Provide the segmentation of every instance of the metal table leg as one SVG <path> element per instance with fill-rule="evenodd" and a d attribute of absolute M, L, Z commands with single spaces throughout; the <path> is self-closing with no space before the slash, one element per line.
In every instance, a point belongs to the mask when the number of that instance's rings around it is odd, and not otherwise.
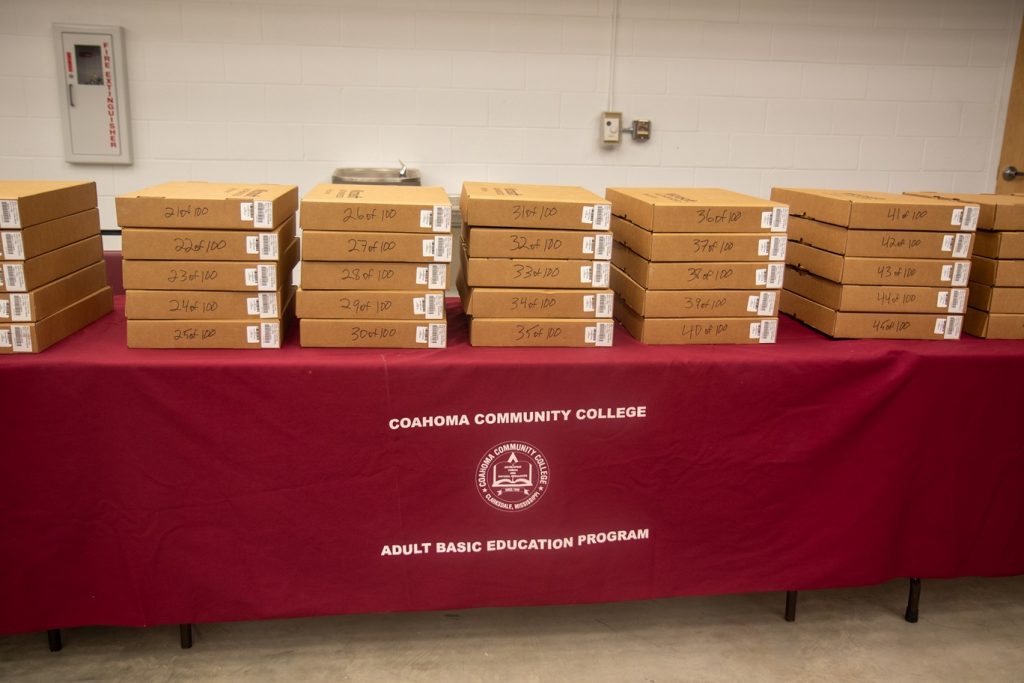
<path fill-rule="evenodd" d="M 794 622 L 796 617 L 797 591 L 786 591 L 785 614 L 785 620 L 788 622 Z"/>
<path fill-rule="evenodd" d="M 192 624 L 179 624 L 180 640 L 180 647 L 183 649 L 190 649 L 193 644 Z"/>
<path fill-rule="evenodd" d="M 49 649 L 52 652 L 57 652 L 61 651 L 63 647 L 61 629 L 49 629 L 47 633 Z"/>
<path fill-rule="evenodd" d="M 907 606 L 905 614 L 905 620 L 910 623 L 917 623 L 919 615 L 919 606 L 921 587 L 921 578 L 909 578 L 909 593 Z"/>

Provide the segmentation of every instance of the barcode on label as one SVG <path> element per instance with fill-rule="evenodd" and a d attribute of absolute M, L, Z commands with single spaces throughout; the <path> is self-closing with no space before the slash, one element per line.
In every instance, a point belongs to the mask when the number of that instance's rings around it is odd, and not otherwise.
<path fill-rule="evenodd" d="M 260 253 L 260 245 L 259 236 L 255 235 L 250 235 L 245 237 L 246 249 L 246 253 L 252 255 L 256 255 Z"/>
<path fill-rule="evenodd" d="M 943 235 L 942 241 L 941 250 L 947 252 L 952 252 L 954 243 L 954 235 Z"/>
<path fill-rule="evenodd" d="M 253 221 L 254 214 L 253 209 L 253 202 L 242 202 L 240 205 L 240 220 L 248 222 Z"/>
<path fill-rule="evenodd" d="M 279 314 L 278 307 L 278 302 L 276 293 L 262 293 L 258 295 L 259 303 L 259 314 L 261 318 L 277 318 Z"/>
<path fill-rule="evenodd" d="M 952 256 L 955 258 L 967 258 L 970 256 L 971 240 L 971 235 L 961 234 L 956 235 L 952 251 Z"/>
<path fill-rule="evenodd" d="M 941 267 L 940 278 L 943 282 L 947 282 L 951 281 L 953 272 L 953 264 L 946 264 Z"/>
<path fill-rule="evenodd" d="M 26 294 L 10 294 L 11 316 L 12 321 L 21 322 L 26 322 L 32 319 L 30 295 Z"/>
<path fill-rule="evenodd" d="M 785 269 L 784 264 L 770 264 L 767 268 L 767 279 L 766 286 L 771 289 L 778 289 L 782 288 Z"/>
<path fill-rule="evenodd" d="M 6 299 L 0 299 L 0 318 L 5 319 L 10 318 L 10 301 Z"/>
<path fill-rule="evenodd" d="M 261 348 L 268 348 L 275 349 L 280 348 L 280 324 L 276 322 L 266 322 L 260 324 L 260 344 Z"/>
<path fill-rule="evenodd" d="M 420 285 L 424 285 L 428 284 L 428 267 L 426 266 L 416 267 L 416 284 Z"/>
<path fill-rule="evenodd" d="M 33 345 L 31 328 L 27 325 L 11 325 L 12 337 L 12 348 L 15 353 L 31 353 L 33 349 Z"/>
<path fill-rule="evenodd" d="M 260 330 L 259 325 L 247 325 L 246 328 L 246 339 L 247 343 L 252 344 L 256 344 L 260 342 Z"/>
<path fill-rule="evenodd" d="M 250 287 L 257 287 L 259 280 L 257 268 L 244 268 L 244 276 L 245 286 Z"/>
<path fill-rule="evenodd" d="M 258 316 L 261 312 L 260 298 L 258 295 L 254 297 L 247 297 L 246 302 L 247 314 L 251 316 Z"/>
<path fill-rule="evenodd" d="M 19 260 L 25 258 L 22 235 L 18 232 L 4 232 L 2 245 L 4 257 L 8 259 L 15 259 Z"/>
<path fill-rule="evenodd" d="M 435 205 L 433 208 L 433 232 L 451 232 L 451 206 L 447 205 Z"/>
<path fill-rule="evenodd" d="M 613 313 L 613 305 L 614 301 L 613 294 L 608 293 L 597 294 L 597 309 L 595 312 L 595 317 L 602 318 L 611 318 Z"/>
<path fill-rule="evenodd" d="M 949 291 L 942 291 L 938 292 L 937 299 L 937 307 L 944 309 L 948 308 L 950 295 Z"/>
<path fill-rule="evenodd" d="M 446 263 L 450 262 L 452 258 L 452 236 L 436 236 L 433 240 L 432 254 L 434 261 Z"/>
<path fill-rule="evenodd" d="M 758 298 L 757 314 L 766 316 L 774 315 L 775 311 L 776 292 L 761 292 Z"/>
<path fill-rule="evenodd" d="M 773 226 L 773 211 L 766 211 L 761 213 L 761 229 L 771 229 Z"/>
<path fill-rule="evenodd" d="M 0 348 L 12 348 L 11 333 L 9 328 L 0 328 Z"/>
<path fill-rule="evenodd" d="M 429 325 L 428 338 L 428 348 L 445 348 L 447 339 L 447 328 L 446 323 L 433 323 Z"/>
<path fill-rule="evenodd" d="M 583 241 L 582 253 L 586 255 L 590 255 L 594 254 L 596 241 L 594 236 L 584 236 Z"/>
<path fill-rule="evenodd" d="M 599 204 L 594 206 L 593 223 L 593 228 L 597 230 L 608 230 L 610 226 L 611 206 L 607 204 Z"/>
<path fill-rule="evenodd" d="M 443 294 L 435 294 L 426 294 L 423 298 L 423 314 L 426 319 L 444 319 L 444 299 Z"/>
<path fill-rule="evenodd" d="M 611 234 L 595 235 L 596 242 L 595 243 L 594 258 L 601 260 L 610 260 L 612 253 L 613 239 Z"/>
<path fill-rule="evenodd" d="M 592 264 L 593 266 L 591 285 L 594 287 L 608 287 L 610 280 L 610 264 L 605 261 L 597 261 Z"/>
<path fill-rule="evenodd" d="M 432 264 L 428 266 L 428 277 L 427 284 L 429 289 L 440 289 L 442 290 L 446 288 L 446 282 L 447 266 L 443 264 Z"/>
<path fill-rule="evenodd" d="M 961 228 L 961 231 L 976 231 L 977 227 L 977 223 L 980 211 L 980 207 L 977 205 L 968 205 L 964 207 L 962 220 L 960 224 Z"/>
<path fill-rule="evenodd" d="M 785 232 L 788 228 L 789 207 L 774 207 L 772 213 L 772 232 Z"/>
<path fill-rule="evenodd" d="M 755 273 L 755 284 L 762 287 L 767 285 L 767 268 L 758 268 Z"/>
<path fill-rule="evenodd" d="M 787 240 L 785 236 L 774 236 L 770 240 L 771 244 L 769 256 L 769 260 L 776 261 L 781 261 L 785 260 Z"/>
<path fill-rule="evenodd" d="M 0 200 L 0 227 L 5 228 L 21 228 L 19 206 L 17 200 Z"/>
<path fill-rule="evenodd" d="M 758 312 L 759 302 L 759 296 L 755 295 L 750 295 L 752 296 L 748 296 L 748 300 L 746 308 L 747 312 L 754 313 Z"/>
<path fill-rule="evenodd" d="M 954 264 L 952 280 L 951 284 L 958 287 L 967 285 L 971 263 L 968 261 L 961 261 Z"/>
<path fill-rule="evenodd" d="M 593 225 L 594 220 L 594 206 L 584 206 L 582 211 L 581 223 Z"/>
<path fill-rule="evenodd" d="M 420 211 L 420 221 L 419 226 L 420 228 L 429 229 L 433 228 L 433 212 L 429 209 L 424 209 Z"/>
<path fill-rule="evenodd" d="M 758 239 L 758 256 L 768 256 L 770 248 L 770 239 Z"/>
<path fill-rule="evenodd" d="M 759 337 L 759 343 L 776 343 L 778 321 L 775 319 L 762 320 L 760 324 Z"/>
<path fill-rule="evenodd" d="M 596 295 L 583 295 L 583 312 L 588 313 L 596 311 Z"/>
<path fill-rule="evenodd" d="M 962 226 L 963 213 L 963 209 L 957 208 L 958 209 L 953 209 L 951 219 L 951 225 Z"/>
<path fill-rule="evenodd" d="M 259 236 L 260 238 L 259 253 L 261 260 L 276 260 L 279 255 L 279 244 L 278 235 L 274 234 L 264 234 Z"/>
<path fill-rule="evenodd" d="M 592 266 L 586 265 L 588 266 L 580 266 L 580 279 L 581 283 L 591 283 L 593 278 L 593 270 Z"/>
<path fill-rule="evenodd" d="M 613 330 L 614 328 L 612 323 L 598 323 L 593 326 L 587 326 L 585 329 L 585 343 L 605 347 L 612 346 Z"/>
<path fill-rule="evenodd" d="M 3 264 L 3 279 L 6 290 L 10 292 L 22 292 L 26 291 L 26 284 L 23 263 Z"/>
<path fill-rule="evenodd" d="M 955 314 L 961 314 L 965 312 L 967 299 L 968 289 L 953 289 L 950 293 L 948 312 Z"/>
<path fill-rule="evenodd" d="M 265 200 L 254 200 L 254 216 L 253 223 L 255 228 L 273 228 L 273 202 Z"/>
<path fill-rule="evenodd" d="M 946 327 L 944 334 L 944 338 L 954 340 L 959 339 L 961 335 L 963 318 L 960 316 L 948 316 Z"/>
<path fill-rule="evenodd" d="M 259 274 L 258 290 L 262 291 L 274 291 L 277 287 L 276 264 L 262 264 L 257 267 Z"/>
<path fill-rule="evenodd" d="M 426 239 L 422 241 L 422 256 L 426 258 L 435 257 L 435 243 L 433 239 Z"/>

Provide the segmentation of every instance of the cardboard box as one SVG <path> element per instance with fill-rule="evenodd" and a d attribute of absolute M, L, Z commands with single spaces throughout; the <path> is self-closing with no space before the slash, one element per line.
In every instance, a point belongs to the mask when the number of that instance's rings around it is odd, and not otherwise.
<path fill-rule="evenodd" d="M 175 181 L 158 185 L 115 198 L 118 225 L 123 227 L 182 228 L 229 230 L 273 230 L 298 209 L 298 187 L 293 185 L 228 183 L 213 183 L 197 181 Z"/>
<path fill-rule="evenodd" d="M 481 318 L 505 318 L 527 316 L 534 319 L 611 318 L 613 311 L 613 295 L 612 290 L 555 289 L 471 288 L 461 279 L 457 282 L 465 314 Z"/>
<path fill-rule="evenodd" d="M 972 259 L 971 281 L 986 285 L 991 285 L 999 287 L 1024 287 L 1024 260 L 996 260 L 974 255 Z"/>
<path fill-rule="evenodd" d="M 424 235 L 404 233 L 384 233 L 325 231 L 304 229 L 302 235 L 303 259 L 310 261 L 385 262 L 419 263 L 426 262 L 451 263 L 454 240 L 451 235 Z"/>
<path fill-rule="evenodd" d="M 286 303 L 286 297 L 290 296 L 290 288 L 283 288 L 275 292 L 180 291 L 166 290 L 128 290 L 125 294 L 125 317 L 129 319 L 172 320 L 213 320 L 278 319 Z"/>
<path fill-rule="evenodd" d="M 632 336 L 644 344 L 659 345 L 751 344 L 775 343 L 777 334 L 778 318 L 762 318 L 755 320 L 748 318 L 714 317 L 682 318 L 645 318 L 634 311 L 619 297 L 615 305 L 615 314 Z"/>
<path fill-rule="evenodd" d="M 155 290 L 261 292 L 275 292 L 290 283 L 293 269 L 298 259 L 299 246 L 297 238 L 285 251 L 280 260 L 276 262 L 210 261 L 199 262 L 186 260 L 168 261 L 144 261 L 124 260 L 122 267 L 123 284 L 126 290 Z"/>
<path fill-rule="evenodd" d="M 789 204 L 791 216 L 807 218 L 845 227 L 859 229 L 919 231 L 975 231 L 980 208 L 976 204 L 883 192 L 796 188 L 772 188 L 772 199 Z"/>
<path fill-rule="evenodd" d="M 517 258 L 611 260 L 612 235 L 607 233 L 589 234 L 579 231 L 538 230 L 505 228 L 481 228 L 475 227 L 464 231 L 463 238 L 469 256 L 485 258 Z"/>
<path fill-rule="evenodd" d="M 222 319 L 200 320 L 147 320 L 127 319 L 127 346 L 131 348 L 170 349 L 279 349 L 293 317 L 294 296 L 289 293 L 289 300 L 283 311 L 283 315 L 275 319 L 232 320 Z"/>
<path fill-rule="evenodd" d="M 300 344 L 304 347 L 347 348 L 420 348 L 442 349 L 447 347 L 447 324 L 443 322 L 427 322 L 404 320 L 360 320 L 304 318 L 300 320 Z"/>
<path fill-rule="evenodd" d="M 968 306 L 984 311 L 995 313 L 1024 314 L 1024 288 L 1012 287 L 995 287 L 974 282 L 969 284 L 969 293 Z"/>
<path fill-rule="evenodd" d="M 619 217 L 612 217 L 612 230 L 615 240 L 649 261 L 668 262 L 712 262 L 725 260 L 754 262 L 775 261 L 784 261 L 787 242 L 786 234 L 781 233 L 768 235 L 757 233 L 659 233 L 651 232 Z"/>
<path fill-rule="evenodd" d="M 422 291 L 427 290 L 445 291 L 449 264 L 380 263 L 303 261 L 302 266 L 301 284 L 304 290 L 396 290 Z"/>
<path fill-rule="evenodd" d="M 36 353 L 42 351 L 72 334 L 80 330 L 113 310 L 113 297 L 111 287 L 105 286 L 54 313 L 36 322 L 16 323 L 0 323 L 0 355 L 11 353 Z"/>
<path fill-rule="evenodd" d="M 483 226 L 521 228 L 576 230 L 608 230 L 610 226 L 611 205 L 599 196 L 583 188 L 574 186 L 540 185 L 509 183 L 487 183 L 467 181 L 463 183 L 460 205 L 463 225 L 477 227 Z"/>
<path fill-rule="evenodd" d="M 964 317 L 958 315 L 897 313 L 839 312 L 803 297 L 791 291 L 783 291 L 781 307 L 782 312 L 834 338 L 877 339 L 959 339 Z"/>
<path fill-rule="evenodd" d="M 987 230 L 979 230 L 975 235 L 975 243 L 973 254 L 992 259 L 1015 259 L 1024 260 L 1024 232 L 998 232 Z"/>
<path fill-rule="evenodd" d="M 122 230 L 122 256 L 128 260 L 225 261 L 277 261 L 286 246 L 291 245 L 295 237 L 296 219 L 293 213 L 271 232 L 264 232 L 233 230 L 194 230 L 126 228 Z"/>
<path fill-rule="evenodd" d="M 18 180 L 0 180 L 0 229 L 21 229 L 63 217 L 89 210 L 97 207 L 96 184 L 91 182 Z"/>
<path fill-rule="evenodd" d="M 973 336 L 990 339 L 1010 339 L 1015 340 L 1024 339 L 1024 314 L 1001 314 L 984 312 L 973 308 L 969 308 L 964 323 L 964 330 Z"/>
<path fill-rule="evenodd" d="M 608 288 L 611 267 L 608 261 L 561 260 L 551 259 L 467 258 L 463 270 L 469 287 L 550 288 L 578 289 L 582 287 Z"/>
<path fill-rule="evenodd" d="M 791 217 L 788 235 L 790 241 L 804 244 L 827 251 L 848 256 L 886 258 L 969 259 L 971 255 L 972 237 L 978 233 L 962 232 L 949 232 L 855 230 L 807 219 Z"/>
<path fill-rule="evenodd" d="M 642 287 L 651 290 L 712 290 L 735 289 L 781 289 L 785 270 L 783 263 L 724 262 L 704 263 L 650 262 L 617 242 L 614 246 L 612 263 Z"/>
<path fill-rule="evenodd" d="M 928 192 L 909 192 L 908 195 L 927 197 L 951 201 L 956 201 L 979 205 L 979 213 L 977 224 L 977 229 L 1024 231 L 1024 198 L 1012 195 L 964 193 Z"/>
<path fill-rule="evenodd" d="M 707 318 L 778 317 L 778 292 L 774 290 L 649 290 L 642 287 L 621 270 L 613 266 L 612 277 L 612 287 L 620 298 L 638 315 L 649 318 Z"/>
<path fill-rule="evenodd" d="M 27 292 L 93 264 L 103 259 L 101 236 L 97 235 L 45 253 L 24 261 L 5 261 L 0 264 L 0 291 L 15 292 Z"/>
<path fill-rule="evenodd" d="M 444 294 L 440 292 L 408 291 L 360 291 L 310 290 L 301 289 L 297 292 L 296 313 L 299 318 L 362 320 L 445 320 L 445 305 Z"/>
<path fill-rule="evenodd" d="M 301 200 L 301 223 L 303 230 L 337 230 L 361 232 L 423 233 L 451 233 L 451 201 L 442 187 L 322 184 L 314 187 Z"/>
<path fill-rule="evenodd" d="M 964 314 L 967 308 L 968 290 L 964 288 L 950 288 L 874 285 L 844 285 L 819 277 L 808 272 L 789 268 L 786 277 L 786 289 L 834 310 L 848 312 L 879 312 Z"/>
<path fill-rule="evenodd" d="M 0 260 L 26 260 L 74 243 L 100 233 L 99 213 L 97 209 L 89 209 L 85 211 L 55 219 L 18 230 L 0 230 Z"/>
<path fill-rule="evenodd" d="M 789 210 L 784 204 L 717 188 L 619 188 L 606 189 L 606 198 L 611 201 L 613 214 L 629 221 L 647 230 L 655 232 L 739 233 L 785 232 Z"/>
<path fill-rule="evenodd" d="M 0 293 L 0 322 L 36 322 L 50 316 L 79 300 L 88 293 L 96 292 L 107 285 L 105 261 L 102 260 L 33 290 L 23 293 Z"/>
<path fill-rule="evenodd" d="M 842 284 L 919 286 L 934 287 L 966 287 L 971 273 L 971 261 L 963 260 L 873 258 L 843 256 L 791 241 L 787 255 L 786 264 Z"/>
<path fill-rule="evenodd" d="M 613 344 L 614 322 L 590 319 L 483 318 L 472 317 L 469 326 L 471 346 L 500 347 L 608 347 Z"/>

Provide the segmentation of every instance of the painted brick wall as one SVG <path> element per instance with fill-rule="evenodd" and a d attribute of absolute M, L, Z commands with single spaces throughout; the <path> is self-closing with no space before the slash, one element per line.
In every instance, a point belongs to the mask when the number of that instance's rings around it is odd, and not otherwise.
<path fill-rule="evenodd" d="M 653 139 L 605 150 L 597 142 L 598 115 L 606 108 L 612 0 L 415 0 L 279 2 L 231 2 L 99 0 L 2 0 L 0 13 L 0 177 L 94 178 L 98 183 L 105 228 L 114 226 L 113 195 L 169 179 L 245 180 L 298 183 L 302 190 L 328 180 L 335 165 L 394 164 L 399 157 L 422 170 L 425 181 L 456 193 L 464 178 L 578 184 L 600 191 L 619 184 L 716 185 L 765 196 L 775 184 L 885 189 L 992 190 L 1023 0 L 620 0 L 614 102 L 627 118 L 652 118 Z M 136 163 L 130 167 L 70 166 L 63 161 L 51 27 L 52 22 L 118 24 L 126 27 Z"/>

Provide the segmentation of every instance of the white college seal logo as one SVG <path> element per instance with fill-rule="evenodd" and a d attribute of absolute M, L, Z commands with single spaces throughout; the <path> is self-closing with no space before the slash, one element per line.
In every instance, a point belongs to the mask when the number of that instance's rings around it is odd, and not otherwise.
<path fill-rule="evenodd" d="M 497 509 L 507 511 L 520 511 L 532 506 L 540 499 L 548 488 L 549 478 L 549 470 L 545 456 L 534 446 L 521 442 L 504 442 L 493 447 L 482 458 L 477 469 L 477 488 L 484 501 Z"/>

